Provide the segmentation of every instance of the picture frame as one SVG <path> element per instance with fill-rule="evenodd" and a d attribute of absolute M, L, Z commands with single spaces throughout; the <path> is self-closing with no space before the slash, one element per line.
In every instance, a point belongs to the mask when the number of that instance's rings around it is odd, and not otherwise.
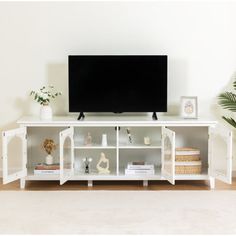
<path fill-rule="evenodd" d="M 197 119 L 198 117 L 198 101 L 197 96 L 181 96 L 181 106 L 180 113 L 182 118 L 191 119 Z"/>

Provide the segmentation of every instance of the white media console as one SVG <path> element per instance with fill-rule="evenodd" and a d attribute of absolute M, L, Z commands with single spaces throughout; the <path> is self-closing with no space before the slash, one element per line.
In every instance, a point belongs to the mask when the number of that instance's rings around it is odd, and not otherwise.
<path fill-rule="evenodd" d="M 73 180 L 87 180 L 90 187 L 97 180 L 141 180 L 145 186 L 152 180 L 166 180 L 173 184 L 178 180 L 209 180 L 211 188 L 214 188 L 215 178 L 230 184 L 232 176 L 232 132 L 224 128 L 219 128 L 216 121 L 197 119 L 183 119 L 176 117 L 163 117 L 156 121 L 152 121 L 150 117 L 86 117 L 85 120 L 77 121 L 75 117 L 67 117 L 54 117 L 53 120 L 45 121 L 40 120 L 34 117 L 24 117 L 18 121 L 20 128 L 3 132 L 3 183 L 5 184 L 20 179 L 21 181 L 21 188 L 25 188 L 25 181 L 42 180 L 56 180 L 63 184 L 68 181 Z M 189 174 L 179 175 L 175 174 L 175 147 L 190 146 L 200 149 L 202 162 L 202 170 L 201 174 Z M 60 174 L 56 175 L 35 175 L 33 171 L 35 164 L 45 162 L 46 153 L 41 146 L 44 138 L 51 138 L 58 144 L 58 148 L 51 154 L 55 157 L 54 162 L 60 162 Z M 125 175 L 124 171 L 128 162 L 142 160 L 155 165 L 155 174 L 151 175 Z M 100 157 L 100 152 L 104 152 L 110 163 L 110 174 L 98 174 L 96 167 Z M 86 157 L 92 158 L 89 175 L 85 173 L 82 159 Z M 84 145 L 84 139 L 88 132 L 92 135 L 92 145 L 88 146 Z M 102 134 L 107 134 L 107 146 L 101 146 Z M 129 143 L 126 128 L 130 129 L 132 137 L 132 143 Z M 147 136 L 151 139 L 151 145 L 145 145 L 143 139 Z"/>

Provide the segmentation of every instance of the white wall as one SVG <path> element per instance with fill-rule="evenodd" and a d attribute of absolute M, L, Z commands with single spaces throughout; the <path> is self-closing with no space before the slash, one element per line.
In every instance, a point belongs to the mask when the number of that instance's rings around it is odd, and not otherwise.
<path fill-rule="evenodd" d="M 216 104 L 216 96 L 231 83 L 236 67 L 236 3 L 223 1 L 219 3 L 198 1 L 170 2 L 165 1 L 153 2 L 97 2 L 40 2 L 36 3 L 32 2 L 0 2 L 0 76 L 1 84 L 0 89 L 1 103 L 0 127 L 1 131 L 7 129 L 16 127 L 15 122 L 21 115 L 38 114 L 39 106 L 28 96 L 30 89 L 36 89 L 45 84 L 53 84 L 65 94 L 53 104 L 54 113 L 59 114 L 67 113 L 67 54 L 169 54 L 169 113 L 173 114 L 177 112 L 181 95 L 194 95 L 199 97 L 199 110 L 200 116 L 210 116 L 220 120 L 220 110 Z"/>

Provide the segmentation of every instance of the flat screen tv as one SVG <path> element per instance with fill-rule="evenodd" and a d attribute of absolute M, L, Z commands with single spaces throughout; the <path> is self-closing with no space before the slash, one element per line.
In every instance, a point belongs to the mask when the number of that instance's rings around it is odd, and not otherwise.
<path fill-rule="evenodd" d="M 125 112 L 167 112 L 167 55 L 70 55 L 68 63 L 69 65 L 69 112 L 112 112 L 116 113 Z"/>

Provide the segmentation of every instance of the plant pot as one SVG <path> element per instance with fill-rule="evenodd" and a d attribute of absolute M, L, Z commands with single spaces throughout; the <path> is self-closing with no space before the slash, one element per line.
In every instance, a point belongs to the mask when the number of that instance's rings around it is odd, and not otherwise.
<path fill-rule="evenodd" d="M 46 156 L 46 160 L 45 161 L 47 165 L 49 165 L 53 164 L 53 156 L 51 156 L 50 154 Z"/>
<path fill-rule="evenodd" d="M 40 109 L 40 119 L 43 120 L 48 120 L 52 119 L 52 107 L 51 109 L 50 105 L 42 105 Z"/>

